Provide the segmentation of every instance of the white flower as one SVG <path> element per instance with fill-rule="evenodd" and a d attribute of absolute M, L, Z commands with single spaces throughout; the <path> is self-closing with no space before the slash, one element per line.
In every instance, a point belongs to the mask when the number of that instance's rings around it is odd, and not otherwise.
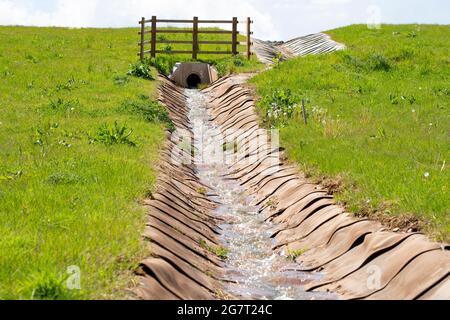
<path fill-rule="evenodd" d="M 424 175 L 425 178 L 429 178 L 430 174 L 429 172 L 425 172 Z"/>
<path fill-rule="evenodd" d="M 412 109 L 412 113 L 415 113 L 417 111 L 414 109 Z"/>

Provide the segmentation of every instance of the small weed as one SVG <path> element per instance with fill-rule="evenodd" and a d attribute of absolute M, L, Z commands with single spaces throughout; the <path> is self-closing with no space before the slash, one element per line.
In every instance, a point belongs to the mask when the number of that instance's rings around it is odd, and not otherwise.
<path fill-rule="evenodd" d="M 295 250 L 288 248 L 287 249 L 287 258 L 290 260 L 294 261 L 299 257 L 304 254 L 307 250 L 305 249 L 299 249 Z"/>
<path fill-rule="evenodd" d="M 127 75 L 133 76 L 149 80 L 155 80 L 154 76 L 152 74 L 151 67 L 148 60 L 143 60 L 145 61 L 139 61 L 135 63 L 130 65 Z"/>
<path fill-rule="evenodd" d="M 390 71 L 392 67 L 389 61 L 386 57 L 381 54 L 374 54 L 369 57 L 369 65 L 372 71 L 382 71 L 386 72 Z"/>
<path fill-rule="evenodd" d="M 237 141 L 233 141 L 235 142 L 224 143 L 223 146 L 223 151 L 225 152 L 229 151 L 233 151 L 233 153 L 237 153 L 238 151 L 238 145 Z"/>
<path fill-rule="evenodd" d="M 66 82 L 67 83 L 62 84 L 58 84 L 56 87 L 56 91 L 58 92 L 63 90 L 70 91 L 76 88 L 76 81 L 73 77 Z"/>
<path fill-rule="evenodd" d="M 242 57 L 235 57 L 233 60 L 233 62 L 234 66 L 239 67 L 243 67 L 245 64 L 245 62 L 244 62 Z"/>
<path fill-rule="evenodd" d="M 23 294 L 29 295 L 27 298 L 34 300 L 66 300 L 72 297 L 73 293 L 68 290 L 65 284 L 66 279 L 63 277 L 58 277 L 50 272 L 45 272 L 33 277 L 27 282 L 22 285 L 23 288 L 22 291 Z"/>
<path fill-rule="evenodd" d="M 65 57 L 61 54 L 56 52 L 52 54 L 52 57 L 55 58 L 59 59 L 63 59 Z"/>
<path fill-rule="evenodd" d="M 62 98 L 58 98 L 57 100 L 50 100 L 48 107 L 51 111 L 58 113 L 59 112 L 68 112 L 73 111 L 80 105 L 78 100 L 69 100 L 67 101 Z"/>
<path fill-rule="evenodd" d="M 199 242 L 200 246 L 204 249 L 215 255 L 221 259 L 225 260 L 226 259 L 228 258 L 229 250 L 221 246 L 215 247 L 209 246 L 206 242 L 205 240 L 201 239 Z"/>
<path fill-rule="evenodd" d="M 413 105 L 417 100 L 414 95 L 409 96 L 403 95 L 397 96 L 396 94 L 390 93 L 389 96 L 390 103 L 393 105 L 397 105 L 402 101 L 409 103 L 411 105 Z"/>
<path fill-rule="evenodd" d="M 35 129 L 34 136 L 34 144 L 40 147 L 41 149 L 42 155 L 46 156 L 46 149 L 50 146 L 50 142 L 53 131 L 59 128 L 59 124 L 58 123 L 54 123 L 52 124 L 48 124 L 47 126 L 43 127 L 38 127 Z"/>
<path fill-rule="evenodd" d="M 436 96 L 450 96 L 450 89 L 446 88 L 435 88 L 434 87 L 433 92 Z"/>
<path fill-rule="evenodd" d="M 122 86 L 126 85 L 130 81 L 128 76 L 118 76 L 120 75 L 116 76 L 113 79 L 114 84 L 118 86 Z"/>
<path fill-rule="evenodd" d="M 378 127 L 377 136 L 377 137 L 382 139 L 386 138 L 386 132 L 384 128 L 380 127 L 379 129 Z"/>
<path fill-rule="evenodd" d="M 172 52 L 173 48 L 169 43 L 168 45 L 166 45 L 163 49 L 164 53 L 169 54 Z"/>
<path fill-rule="evenodd" d="M 267 201 L 266 206 L 272 211 L 276 210 L 279 203 L 278 199 L 274 197 L 272 197 Z"/>
<path fill-rule="evenodd" d="M 379 127 L 376 134 L 373 134 L 369 137 L 372 139 L 385 139 L 387 136 L 386 130 L 382 127 Z"/>
<path fill-rule="evenodd" d="M 209 84 L 200 84 L 199 83 L 198 88 L 200 91 L 205 89 L 209 87 Z"/>
<path fill-rule="evenodd" d="M 395 95 L 391 93 L 389 96 L 390 102 L 392 105 L 396 105 L 399 104 L 399 98 Z"/>
<path fill-rule="evenodd" d="M 47 183 L 51 184 L 52 185 L 67 185 L 74 184 L 80 181 L 80 177 L 72 173 L 61 172 L 57 172 L 50 175 L 47 179 Z"/>
<path fill-rule="evenodd" d="M 359 58 L 352 55 L 346 53 L 342 53 L 343 55 L 343 62 L 349 66 L 350 66 L 357 70 L 361 70 L 365 68 L 365 64 L 363 60 Z"/>
<path fill-rule="evenodd" d="M 277 52 L 276 56 L 272 58 L 272 61 L 274 65 L 278 68 L 280 65 L 283 59 L 283 56 L 281 52 Z"/>
<path fill-rule="evenodd" d="M 0 181 L 4 180 L 8 181 L 9 180 L 16 180 L 20 178 L 23 174 L 23 171 L 21 170 L 14 172 L 7 172 L 6 174 L 2 175 L 0 175 Z"/>
<path fill-rule="evenodd" d="M 136 143 L 131 140 L 130 138 L 134 130 L 130 130 L 124 125 L 119 125 L 116 121 L 112 127 L 106 124 L 102 125 L 98 130 L 96 136 L 90 142 L 99 142 L 108 145 L 123 144 L 135 147 Z"/>
<path fill-rule="evenodd" d="M 205 196 L 207 192 L 206 188 L 202 187 L 198 187 L 200 188 L 197 188 L 196 192 L 197 190 L 197 194 L 198 193 L 204 196 Z"/>
<path fill-rule="evenodd" d="M 30 54 L 27 54 L 25 57 L 25 59 L 35 64 L 36 64 L 40 61 L 38 59 Z"/>

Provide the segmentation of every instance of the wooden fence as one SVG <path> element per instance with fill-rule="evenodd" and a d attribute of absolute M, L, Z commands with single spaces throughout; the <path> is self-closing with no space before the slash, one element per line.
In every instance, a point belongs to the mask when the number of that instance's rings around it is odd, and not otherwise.
<path fill-rule="evenodd" d="M 239 33 L 238 28 L 239 20 L 235 17 L 231 20 L 199 20 L 198 17 L 194 17 L 193 20 L 163 20 L 153 16 L 151 20 L 147 20 L 143 17 L 140 23 L 141 27 L 139 44 L 140 48 L 139 55 L 142 61 L 147 53 L 154 57 L 159 53 L 182 54 L 192 54 L 192 58 L 197 59 L 198 54 L 219 54 L 224 55 L 228 54 L 235 55 L 239 54 L 238 49 L 238 45 L 246 45 L 247 50 L 246 53 L 248 59 L 251 59 L 251 45 L 252 47 L 251 36 L 253 33 L 251 30 L 251 24 L 254 22 L 249 18 L 246 19 L 246 34 L 247 38 L 245 42 L 239 42 L 238 37 Z M 231 41 L 199 41 L 199 34 L 227 34 L 231 35 Z M 157 28 L 157 23 L 192 23 L 193 27 L 192 30 L 188 29 L 179 29 L 173 30 Z M 193 50 L 180 51 L 182 50 L 157 50 L 157 44 L 190 44 Z M 192 34 L 192 40 L 158 40 L 157 34 Z M 232 24 L 232 31 L 220 30 L 205 30 L 199 29 L 199 24 Z M 199 51 L 199 45 L 209 45 L 215 44 L 222 45 L 231 45 L 231 51 Z M 146 34 L 151 34 L 151 40 L 146 40 Z M 147 31 L 146 27 L 147 23 L 151 25 L 151 29 Z M 145 45 L 150 45 L 150 50 L 146 50 Z"/>

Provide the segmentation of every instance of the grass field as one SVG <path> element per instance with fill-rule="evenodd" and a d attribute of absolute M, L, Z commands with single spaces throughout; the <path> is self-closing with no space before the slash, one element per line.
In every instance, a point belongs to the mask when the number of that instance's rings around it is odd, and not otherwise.
<path fill-rule="evenodd" d="M 126 76 L 130 64 L 136 60 L 135 30 L 78 30 L 43 28 L 0 27 L 0 60 L 0 235 L 0 298 L 104 298 L 124 295 L 119 289 L 125 288 L 138 258 L 147 252 L 140 242 L 140 234 L 144 226 L 144 212 L 137 203 L 153 186 L 155 179 L 154 169 L 164 138 L 164 125 L 150 122 L 126 107 L 132 101 L 145 101 L 155 94 L 156 82 Z M 81 291 L 67 291 L 64 281 L 67 268 L 73 265 L 81 269 Z M 102 126 L 113 130 L 117 120 L 117 143 L 102 140 Z M 120 142 L 120 129 L 126 127 L 122 142 L 134 142 L 136 146 Z M 131 129 L 133 134 L 126 138 Z"/>
<path fill-rule="evenodd" d="M 371 216 L 380 215 L 398 217 L 412 215 L 418 217 L 423 221 L 425 230 L 438 239 L 450 240 L 449 180 L 450 90 L 449 26 L 385 25 L 379 30 L 369 30 L 366 26 L 356 25 L 326 32 L 336 40 L 347 45 L 348 50 L 327 55 L 298 58 L 282 63 L 279 67 L 258 76 L 252 80 L 261 96 L 260 109 L 267 124 L 280 127 L 282 142 L 291 158 L 300 164 L 307 174 L 318 180 L 327 177 L 328 183 L 339 185 L 338 198 L 353 212 Z M 288 108 L 299 102 L 302 98 L 306 100 L 310 124 L 304 127 L 298 108 Z M 276 117 L 273 109 L 283 110 Z"/>
<path fill-rule="evenodd" d="M 0 27 L 0 172 L 0 299 L 61 299 L 120 298 L 126 295 L 125 289 L 132 279 L 132 273 L 140 259 L 149 253 L 140 240 L 145 223 L 145 213 L 138 203 L 153 189 L 156 176 L 155 168 L 165 135 L 165 125 L 170 128 L 165 112 L 153 102 L 156 94 L 157 81 L 150 81 L 127 75 L 137 61 L 138 28 L 124 29 L 83 29 Z M 258 63 L 220 56 L 200 56 L 222 66 L 223 73 L 255 69 Z M 67 269 L 72 266 L 80 267 L 81 274 L 81 290 L 66 290 Z M 155 66 L 190 58 L 161 55 Z M 156 71 L 152 68 L 146 75 L 150 78 L 156 78 Z"/>

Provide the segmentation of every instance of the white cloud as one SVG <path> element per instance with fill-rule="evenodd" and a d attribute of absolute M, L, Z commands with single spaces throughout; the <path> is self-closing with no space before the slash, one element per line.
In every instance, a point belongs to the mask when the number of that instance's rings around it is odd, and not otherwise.
<path fill-rule="evenodd" d="M 250 15 L 254 21 L 255 37 L 263 39 L 286 40 L 298 36 L 356 23 L 366 23 L 371 17 L 367 10 L 372 4 L 380 7 L 381 21 L 392 23 L 420 22 L 433 23 L 448 23 L 448 14 L 450 7 L 450 1 L 434 0 L 399 0 L 395 1 L 373 0 L 229 0 L 222 1 L 206 0 L 43 0 L 0 0 L 0 25 L 26 25 L 49 26 L 88 27 L 116 27 L 133 26 L 138 27 L 137 21 L 143 16 L 148 17 L 155 15 L 166 18 L 189 18 L 195 15 L 207 19 L 226 19 L 236 16 L 242 19 Z"/>
<path fill-rule="evenodd" d="M 312 4 L 321 5 L 329 6 L 332 5 L 339 5 L 349 3 L 353 1 L 351 0 L 312 0 L 310 1 Z"/>
<path fill-rule="evenodd" d="M 22 25 L 45 26 L 86 27 L 111 27 L 138 26 L 137 22 L 143 16 L 148 17 L 155 14 L 163 18 L 184 18 L 198 16 L 207 19 L 226 19 L 236 16 L 242 19 L 248 16 L 259 23 L 254 25 L 255 33 L 261 37 L 277 39 L 281 36 L 274 28 L 271 15 L 260 10 L 249 1 L 235 0 L 230 0 L 218 2 L 207 0 L 195 0 L 189 2 L 185 0 L 171 0 L 159 1 L 137 0 L 124 1 L 120 0 L 58 0 L 52 10 L 37 10 L 27 3 L 19 3 L 8 0 L 0 0 L 0 25 Z"/>

